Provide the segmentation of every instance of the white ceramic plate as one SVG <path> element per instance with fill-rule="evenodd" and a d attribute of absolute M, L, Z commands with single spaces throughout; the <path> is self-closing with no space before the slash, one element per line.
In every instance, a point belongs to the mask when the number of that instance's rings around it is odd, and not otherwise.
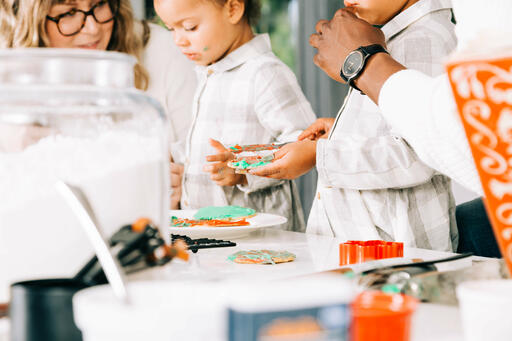
<path fill-rule="evenodd" d="M 270 227 L 280 225 L 287 222 L 287 218 L 278 215 L 263 213 L 258 213 L 254 216 L 246 220 L 251 224 L 247 226 L 230 226 L 226 227 L 206 226 L 178 227 L 169 227 L 170 232 L 174 234 L 188 235 L 191 238 L 213 238 L 217 239 L 242 237 L 253 231 L 255 231 L 264 227 Z M 169 217 L 174 216 L 181 218 L 187 218 L 192 219 L 197 210 L 169 210 Z"/>

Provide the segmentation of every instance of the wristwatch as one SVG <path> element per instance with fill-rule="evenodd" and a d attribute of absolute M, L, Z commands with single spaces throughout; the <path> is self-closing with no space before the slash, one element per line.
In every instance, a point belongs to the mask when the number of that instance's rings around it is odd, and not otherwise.
<path fill-rule="evenodd" d="M 342 66 L 340 73 L 341 78 L 356 90 L 361 91 L 354 83 L 355 79 L 357 79 L 365 68 L 368 59 L 373 55 L 379 53 L 389 53 L 382 45 L 377 44 L 366 46 L 362 46 L 351 52 L 346 58 Z"/>

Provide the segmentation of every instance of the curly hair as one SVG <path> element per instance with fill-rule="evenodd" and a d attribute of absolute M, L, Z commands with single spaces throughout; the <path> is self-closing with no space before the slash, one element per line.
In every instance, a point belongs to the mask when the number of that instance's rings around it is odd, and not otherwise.
<path fill-rule="evenodd" d="M 244 13 L 244 17 L 250 25 L 255 25 L 259 19 L 261 12 L 261 5 L 260 0 L 243 0 L 245 7 Z M 212 0 L 218 3 L 219 5 L 223 5 L 225 4 L 227 0 Z"/>
<path fill-rule="evenodd" d="M 132 8 L 129 0 L 109 0 L 113 7 L 117 8 L 112 35 L 107 50 L 112 51 L 123 52 L 136 57 L 137 62 L 134 68 L 135 87 L 142 90 L 148 89 L 149 77 L 147 70 L 142 66 L 142 58 L 143 50 L 149 38 L 149 28 L 146 22 L 142 22 L 143 30 L 139 33 L 135 24 L 135 20 Z M 45 27 L 46 17 L 53 5 L 57 3 L 65 2 L 65 0 L 7 0 L 18 2 L 16 17 L 17 28 L 13 34 L 11 47 L 45 47 L 49 46 L 49 41 Z"/>

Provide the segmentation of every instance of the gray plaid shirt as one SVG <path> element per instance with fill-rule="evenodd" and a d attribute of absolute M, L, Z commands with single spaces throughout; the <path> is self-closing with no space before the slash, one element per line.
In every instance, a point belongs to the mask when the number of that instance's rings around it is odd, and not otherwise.
<path fill-rule="evenodd" d="M 347 100 L 346 105 L 337 118 L 329 139 L 319 141 L 317 147 L 317 167 L 319 174 L 317 193 L 308 223 L 307 232 L 332 235 L 347 239 L 363 240 L 378 239 L 402 241 L 408 246 L 447 251 L 452 251 L 456 246 L 457 234 L 454 216 L 454 202 L 449 179 L 437 173 L 422 162 L 406 141 L 394 134 L 381 115 L 379 108 L 367 97 L 353 90 Z M 451 21 L 451 2 L 447 0 L 421 0 L 394 18 L 383 27 L 388 50 L 395 59 L 409 68 L 419 70 L 429 75 L 436 75 L 444 72 L 443 60 L 457 45 Z"/>
<path fill-rule="evenodd" d="M 226 146 L 238 144 L 249 144 L 294 141 L 302 131 L 315 121 L 315 115 L 309 103 L 303 94 L 292 71 L 272 53 L 269 36 L 265 34 L 257 36 L 218 62 L 206 67 L 197 67 L 198 85 L 193 105 L 193 122 L 187 138 L 184 159 L 185 168 L 183 182 L 182 208 L 196 208 L 212 205 L 238 205 L 252 208 L 260 212 L 279 214 L 288 218 L 288 223 L 282 228 L 297 231 L 305 231 L 305 223 L 299 196 L 294 182 L 290 181 L 269 179 L 247 175 L 248 185 L 240 185 L 228 187 L 217 186 L 202 169 L 206 162 L 206 155 L 217 154 L 208 141 L 209 137 L 218 140 Z M 173 148 L 175 158 L 179 162 L 179 153 Z"/>

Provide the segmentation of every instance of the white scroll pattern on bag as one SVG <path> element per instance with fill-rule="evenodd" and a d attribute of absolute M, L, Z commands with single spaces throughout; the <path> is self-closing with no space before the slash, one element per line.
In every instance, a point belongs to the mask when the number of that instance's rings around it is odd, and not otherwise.
<path fill-rule="evenodd" d="M 507 70 L 494 65 L 482 62 L 469 65 L 461 65 L 454 68 L 451 72 L 451 78 L 454 83 L 458 95 L 467 100 L 464 104 L 462 110 L 462 115 L 465 121 L 476 130 L 469 137 L 470 143 L 485 155 L 479 160 L 481 169 L 489 176 L 488 188 L 491 194 L 500 201 L 495 213 L 496 218 L 507 227 L 501 230 L 502 238 L 507 241 L 506 257 L 512 259 L 512 206 L 512 202 L 503 201 L 507 196 L 512 199 L 512 69 Z M 490 129 L 488 124 L 482 123 L 490 120 L 493 113 L 487 102 L 491 102 L 503 107 L 499 113 L 495 129 Z M 499 154 L 495 150 L 499 143 L 506 145 L 506 156 Z M 484 84 L 478 77 L 479 73 L 492 74 Z"/>

